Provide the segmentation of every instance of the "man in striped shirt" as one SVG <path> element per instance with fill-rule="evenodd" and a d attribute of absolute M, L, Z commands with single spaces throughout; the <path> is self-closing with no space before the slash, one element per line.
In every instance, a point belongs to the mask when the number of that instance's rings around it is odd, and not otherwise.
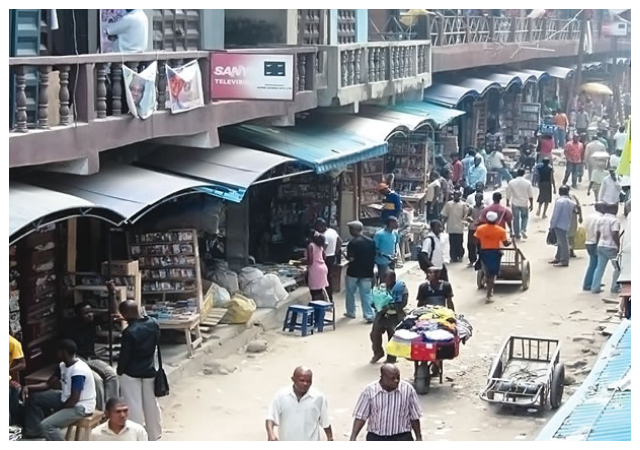
<path fill-rule="evenodd" d="M 368 431 L 366 441 L 412 441 L 412 428 L 415 435 L 415 440 L 422 441 L 420 421 L 421 412 L 416 391 L 408 382 L 401 380 L 399 368 L 392 364 L 384 364 L 381 368 L 380 380 L 368 385 L 359 397 L 354 413 L 354 421 L 350 440 L 354 442 L 367 421 L 368 423 Z"/>

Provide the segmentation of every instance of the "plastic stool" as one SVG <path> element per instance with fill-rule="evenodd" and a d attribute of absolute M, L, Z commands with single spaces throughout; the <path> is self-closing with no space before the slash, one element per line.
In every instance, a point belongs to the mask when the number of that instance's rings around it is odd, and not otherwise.
<path fill-rule="evenodd" d="M 288 328 L 289 333 L 295 330 L 300 330 L 302 336 L 306 336 L 308 331 L 313 335 L 314 329 L 314 308 L 309 306 L 301 305 L 292 305 L 288 307 L 283 326 L 283 332 Z M 301 321 L 298 323 L 298 315 L 301 314 Z"/>
<path fill-rule="evenodd" d="M 325 324 L 332 325 L 334 332 L 336 325 L 334 304 L 330 302 L 324 301 L 311 301 L 308 305 L 314 308 L 315 322 L 315 327 L 319 332 L 323 332 L 324 326 Z M 329 319 L 326 314 L 327 312 L 331 312 L 331 316 Z"/>

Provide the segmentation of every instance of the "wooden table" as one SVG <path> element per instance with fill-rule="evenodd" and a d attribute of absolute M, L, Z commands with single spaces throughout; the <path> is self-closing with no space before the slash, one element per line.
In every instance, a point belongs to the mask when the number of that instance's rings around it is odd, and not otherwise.
<path fill-rule="evenodd" d="M 194 314 L 188 319 L 181 320 L 161 319 L 157 319 L 161 330 L 184 330 L 189 358 L 193 357 L 197 347 L 201 345 L 203 341 L 200 328 L 200 314 Z M 196 338 L 194 341 L 191 336 L 192 332 Z"/>

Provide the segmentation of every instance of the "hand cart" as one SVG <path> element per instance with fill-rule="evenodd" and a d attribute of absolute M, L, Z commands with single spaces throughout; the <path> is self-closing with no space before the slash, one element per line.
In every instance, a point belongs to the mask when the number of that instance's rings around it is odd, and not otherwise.
<path fill-rule="evenodd" d="M 433 347 L 432 351 L 424 354 L 423 358 L 414 357 L 408 361 L 414 361 L 414 388 L 419 395 L 424 395 L 429 393 L 432 375 L 432 372 L 436 367 L 438 371 L 439 383 L 442 384 L 443 380 L 443 363 L 445 359 L 454 359 L 459 353 L 460 339 L 456 334 L 454 340 L 455 341 L 444 344 L 449 347 L 453 346 L 453 353 L 444 357 L 440 353 L 441 348 L 438 343 L 429 344 Z"/>
<path fill-rule="evenodd" d="M 560 408 L 564 390 L 565 370 L 564 366 L 560 361 L 560 340 L 554 339 L 519 336 L 510 336 L 504 343 L 500 352 L 493 362 L 488 375 L 486 387 L 480 392 L 480 398 L 487 402 L 506 405 L 529 407 L 538 405 L 543 409 L 548 401 L 552 409 Z"/>
<path fill-rule="evenodd" d="M 499 274 L 496 278 L 496 282 L 501 281 L 511 282 L 516 281 L 520 282 L 523 290 L 527 290 L 530 286 L 531 274 L 531 269 L 530 262 L 524 256 L 524 255 L 514 242 L 511 247 L 501 249 L 503 255 L 501 261 Z M 477 271 L 477 288 L 482 290 L 485 286 L 485 278 L 484 271 L 481 269 Z"/>

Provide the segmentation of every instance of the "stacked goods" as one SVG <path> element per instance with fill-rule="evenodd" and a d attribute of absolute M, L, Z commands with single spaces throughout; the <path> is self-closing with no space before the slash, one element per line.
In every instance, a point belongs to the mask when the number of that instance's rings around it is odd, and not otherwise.
<path fill-rule="evenodd" d="M 458 355 L 460 342 L 466 343 L 472 334 L 472 328 L 468 321 L 461 315 L 457 316 L 452 310 L 438 306 L 426 306 L 417 309 L 408 314 L 396 328 L 394 335 L 387 345 L 387 353 L 392 356 L 401 357 L 416 361 L 434 361 L 454 358 Z"/>

